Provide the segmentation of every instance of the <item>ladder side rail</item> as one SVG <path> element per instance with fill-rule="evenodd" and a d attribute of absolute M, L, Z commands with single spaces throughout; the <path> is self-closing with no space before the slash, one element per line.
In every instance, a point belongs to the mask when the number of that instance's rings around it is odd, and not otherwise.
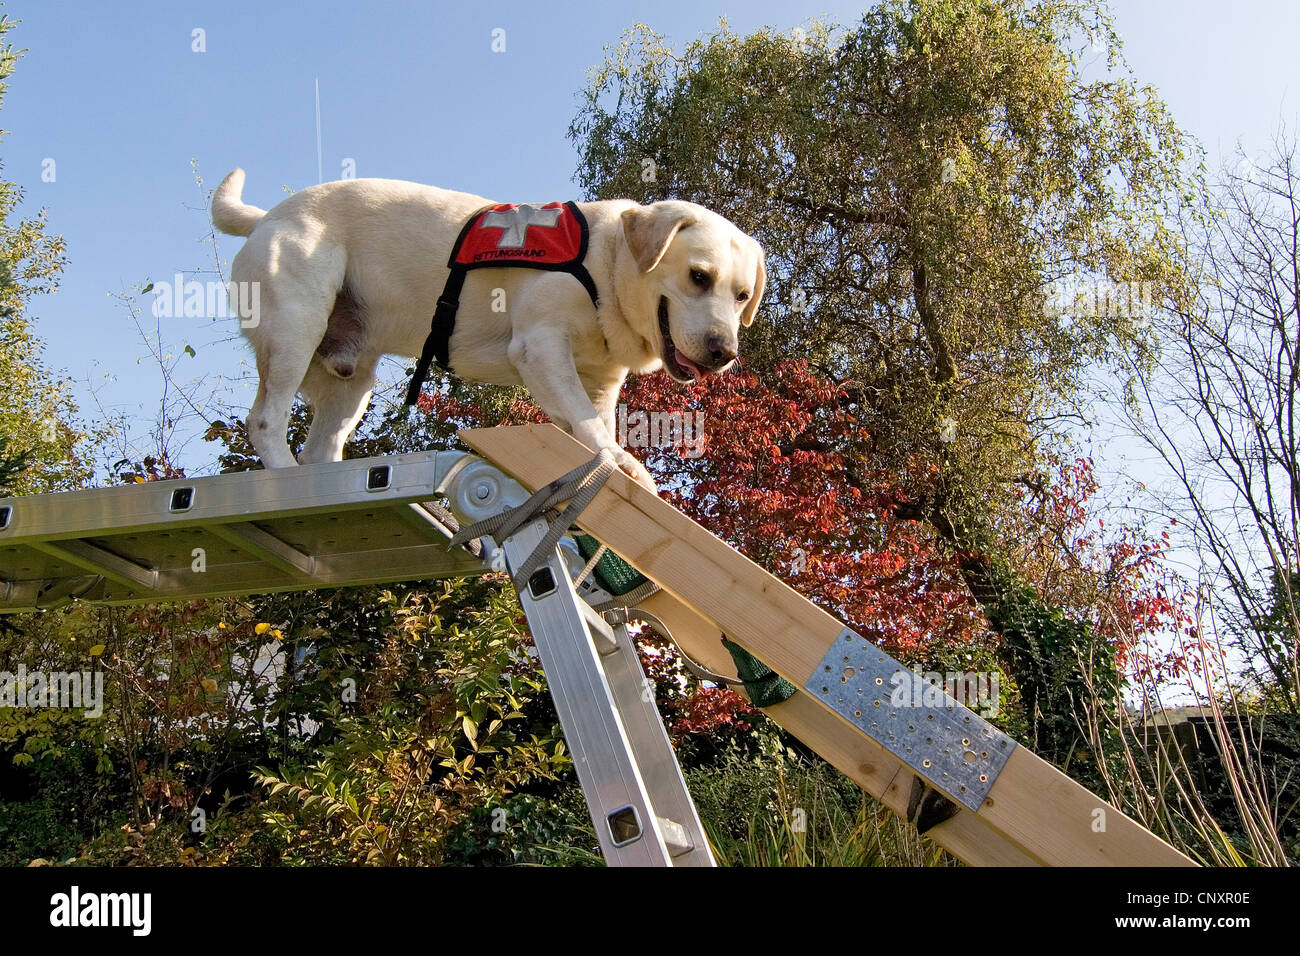
<path fill-rule="evenodd" d="M 704 827 L 693 801 L 662 718 L 655 704 L 654 686 L 644 673 L 635 644 L 624 624 L 611 628 L 618 648 L 604 657 L 605 670 L 623 721 L 633 745 L 635 758 L 654 800 L 656 812 L 660 818 L 676 822 L 686 839 L 679 852 L 674 852 L 674 866 L 716 866 Z"/>
<path fill-rule="evenodd" d="M 632 746 L 618 716 L 616 705 L 583 611 L 558 549 L 518 592 L 591 816 L 607 865 L 668 866 L 672 861 L 662 835 L 648 790 L 634 757 Z M 533 521 L 503 543 L 506 559 L 512 568 L 523 564 L 547 532 L 545 521 Z"/>

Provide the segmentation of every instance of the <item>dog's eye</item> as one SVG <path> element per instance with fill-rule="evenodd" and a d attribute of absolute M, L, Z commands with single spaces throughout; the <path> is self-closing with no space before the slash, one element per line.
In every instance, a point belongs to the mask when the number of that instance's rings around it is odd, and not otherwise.
<path fill-rule="evenodd" d="M 747 292 L 739 292 L 736 297 L 736 301 L 742 303 L 748 300 L 750 294 Z"/>
<path fill-rule="evenodd" d="M 702 290 L 708 290 L 711 284 L 712 280 L 710 275 L 700 270 L 691 270 L 690 275 L 692 282 Z"/>

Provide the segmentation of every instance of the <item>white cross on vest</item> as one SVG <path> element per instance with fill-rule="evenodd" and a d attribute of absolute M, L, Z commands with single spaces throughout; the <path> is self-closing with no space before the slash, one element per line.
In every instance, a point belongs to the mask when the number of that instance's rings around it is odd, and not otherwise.
<path fill-rule="evenodd" d="M 562 209 L 558 207 L 544 208 L 529 204 L 521 204 L 510 210 L 492 211 L 484 215 L 480 228 L 504 227 L 504 231 L 497 244 L 497 248 L 519 248 L 525 245 L 527 229 L 531 226 L 553 228 L 557 226 Z"/>

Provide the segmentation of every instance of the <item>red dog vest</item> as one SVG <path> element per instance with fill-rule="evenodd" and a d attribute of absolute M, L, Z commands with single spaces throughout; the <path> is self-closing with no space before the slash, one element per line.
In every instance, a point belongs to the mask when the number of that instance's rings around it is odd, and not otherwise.
<path fill-rule="evenodd" d="M 465 277 L 470 270 L 487 267 L 518 267 L 568 272 L 582 283 L 594 305 L 598 305 L 598 293 L 594 282 L 583 264 L 588 246 L 588 224 L 574 202 L 554 202 L 540 206 L 525 204 L 497 204 L 483 208 L 470 217 L 455 242 L 448 264 L 450 274 L 433 316 L 430 332 L 408 388 L 406 405 L 415 405 L 430 364 L 435 360 L 442 369 L 449 369 L 449 345 Z"/>

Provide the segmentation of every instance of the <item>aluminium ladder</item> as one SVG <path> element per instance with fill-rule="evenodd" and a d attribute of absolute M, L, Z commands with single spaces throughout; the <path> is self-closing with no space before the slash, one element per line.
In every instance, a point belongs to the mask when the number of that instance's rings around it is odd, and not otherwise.
<path fill-rule="evenodd" d="M 448 545 L 459 523 L 479 521 L 527 499 L 524 489 L 488 463 L 460 452 L 419 453 L 0 500 L 0 613 L 41 610 L 75 599 L 111 605 L 468 576 L 521 566 L 548 530 L 544 518 L 525 524 L 498 546 L 487 537 L 457 549 Z M 612 597 L 592 583 L 572 580 L 584 562 L 566 538 L 518 591 L 607 864 L 616 865 L 712 866 L 715 862 L 625 624 L 611 625 L 590 606 Z"/>

